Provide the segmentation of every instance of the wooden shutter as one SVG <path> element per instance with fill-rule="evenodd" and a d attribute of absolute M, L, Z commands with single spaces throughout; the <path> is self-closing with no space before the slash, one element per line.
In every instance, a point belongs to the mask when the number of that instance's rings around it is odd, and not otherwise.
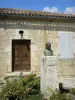
<path fill-rule="evenodd" d="M 59 52 L 60 58 L 73 58 L 74 56 L 74 46 L 73 33 L 71 32 L 59 32 Z"/>

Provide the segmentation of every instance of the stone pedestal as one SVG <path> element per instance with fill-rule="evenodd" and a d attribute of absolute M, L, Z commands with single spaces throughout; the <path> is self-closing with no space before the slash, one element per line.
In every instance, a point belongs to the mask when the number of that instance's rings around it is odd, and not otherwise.
<path fill-rule="evenodd" d="M 58 62 L 57 61 L 57 57 L 55 56 L 44 56 L 43 58 L 42 56 L 41 65 L 41 82 L 40 80 L 41 88 L 41 93 L 45 95 L 44 96 L 45 98 L 49 98 L 51 94 L 51 90 L 53 90 L 54 91 L 57 87 L 58 89 L 58 67 L 57 69 L 58 65 L 57 67 Z"/>

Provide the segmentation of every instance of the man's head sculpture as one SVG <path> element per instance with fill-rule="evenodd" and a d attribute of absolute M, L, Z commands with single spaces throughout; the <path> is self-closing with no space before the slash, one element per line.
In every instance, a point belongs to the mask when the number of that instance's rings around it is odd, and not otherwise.
<path fill-rule="evenodd" d="M 51 43 L 47 42 L 46 44 L 46 48 L 44 52 L 44 55 L 47 56 L 53 56 L 53 51 L 51 49 Z"/>
<path fill-rule="evenodd" d="M 47 42 L 46 45 L 46 49 L 51 50 L 51 43 Z"/>

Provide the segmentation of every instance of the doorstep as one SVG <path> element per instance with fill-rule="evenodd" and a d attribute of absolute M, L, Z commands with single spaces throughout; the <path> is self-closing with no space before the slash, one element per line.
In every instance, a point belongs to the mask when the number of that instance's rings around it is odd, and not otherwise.
<path fill-rule="evenodd" d="M 33 72 L 10 72 L 8 73 L 4 73 L 4 76 L 20 76 L 21 74 L 22 73 L 22 75 L 28 75 L 32 73 Z"/>

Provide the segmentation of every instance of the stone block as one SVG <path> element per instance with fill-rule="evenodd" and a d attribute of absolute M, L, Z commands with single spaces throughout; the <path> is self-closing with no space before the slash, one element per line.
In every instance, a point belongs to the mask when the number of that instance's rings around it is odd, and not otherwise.
<path fill-rule="evenodd" d="M 51 91 L 49 90 L 53 90 L 54 91 L 57 87 L 58 89 L 58 67 L 57 69 L 58 66 L 57 57 L 53 56 L 44 56 L 41 61 L 41 84 L 40 82 L 41 86 L 41 93 L 43 93 L 45 98 L 49 98 Z"/>

